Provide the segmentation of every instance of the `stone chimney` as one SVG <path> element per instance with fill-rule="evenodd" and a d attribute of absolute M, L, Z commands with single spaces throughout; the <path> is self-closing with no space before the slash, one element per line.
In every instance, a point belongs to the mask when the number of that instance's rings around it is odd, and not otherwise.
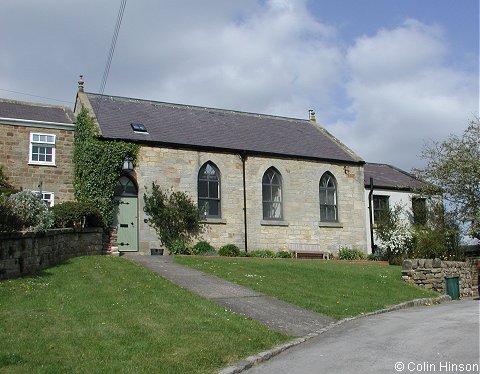
<path fill-rule="evenodd" d="M 311 109 L 309 111 L 309 120 L 315 122 L 316 122 L 316 120 L 315 111 Z"/>
<path fill-rule="evenodd" d="M 84 84 L 83 75 L 81 75 L 79 76 L 78 87 L 78 92 L 84 92 Z"/>

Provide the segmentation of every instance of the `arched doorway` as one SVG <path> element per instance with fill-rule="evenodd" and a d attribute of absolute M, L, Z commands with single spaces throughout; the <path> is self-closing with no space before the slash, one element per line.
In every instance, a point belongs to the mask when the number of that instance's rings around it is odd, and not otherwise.
<path fill-rule="evenodd" d="M 121 176 L 118 181 L 114 194 L 115 208 L 113 225 L 117 227 L 117 240 L 118 250 L 121 252 L 129 252 L 138 251 L 138 190 L 136 185 L 133 180 L 126 176 Z"/>

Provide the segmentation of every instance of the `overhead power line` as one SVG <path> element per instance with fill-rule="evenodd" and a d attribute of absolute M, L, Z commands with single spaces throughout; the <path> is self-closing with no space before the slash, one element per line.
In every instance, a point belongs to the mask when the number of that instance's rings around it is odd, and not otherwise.
<path fill-rule="evenodd" d="M 28 96 L 40 98 L 55 101 L 60 102 L 67 103 L 71 104 L 71 101 L 62 100 L 53 98 L 36 95 L 28 93 L 21 92 L 12 90 L 4 89 L 0 88 L 0 91 L 2 91 L 19 94 Z"/>
<path fill-rule="evenodd" d="M 120 8 L 118 13 L 117 20 L 114 32 L 112 39 L 111 45 L 107 60 L 105 69 L 101 83 L 99 93 L 103 95 L 108 78 L 110 68 L 113 57 L 118 36 L 127 0 L 121 0 Z"/>

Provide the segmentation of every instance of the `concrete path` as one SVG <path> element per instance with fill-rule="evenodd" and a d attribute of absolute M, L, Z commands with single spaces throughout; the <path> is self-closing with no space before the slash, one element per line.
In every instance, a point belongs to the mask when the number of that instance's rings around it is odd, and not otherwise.
<path fill-rule="evenodd" d="M 410 308 L 348 321 L 302 344 L 292 348 L 246 372 L 253 374 L 286 374 L 337 373 L 348 374 L 440 372 L 449 373 L 466 372 L 479 373 L 479 300 L 462 300 L 432 306 Z"/>
<path fill-rule="evenodd" d="M 128 253 L 123 256 L 143 265 L 170 281 L 201 296 L 209 299 L 235 312 L 245 315 L 277 331 L 293 336 L 304 336 L 308 334 L 317 332 L 336 321 L 323 315 L 305 310 L 293 305 L 259 293 L 244 287 L 205 273 L 183 266 L 174 263 L 172 256 L 157 256 L 143 255 L 136 253 Z"/>

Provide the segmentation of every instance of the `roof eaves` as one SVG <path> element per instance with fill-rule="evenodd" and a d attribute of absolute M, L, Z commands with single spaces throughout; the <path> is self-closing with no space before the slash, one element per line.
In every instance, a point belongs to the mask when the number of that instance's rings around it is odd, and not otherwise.
<path fill-rule="evenodd" d="M 281 153 L 265 152 L 247 149 L 226 148 L 188 144 L 173 143 L 156 141 L 144 139 L 143 140 L 137 139 L 127 139 L 101 136 L 102 139 L 109 140 L 121 140 L 138 144 L 176 149 L 181 149 L 214 152 L 232 154 L 242 154 L 248 156 L 253 156 L 277 158 L 285 159 L 306 160 L 320 162 L 325 162 L 344 165 L 354 165 L 363 166 L 366 162 L 362 160 L 346 160 L 327 158 L 287 154 Z"/>

